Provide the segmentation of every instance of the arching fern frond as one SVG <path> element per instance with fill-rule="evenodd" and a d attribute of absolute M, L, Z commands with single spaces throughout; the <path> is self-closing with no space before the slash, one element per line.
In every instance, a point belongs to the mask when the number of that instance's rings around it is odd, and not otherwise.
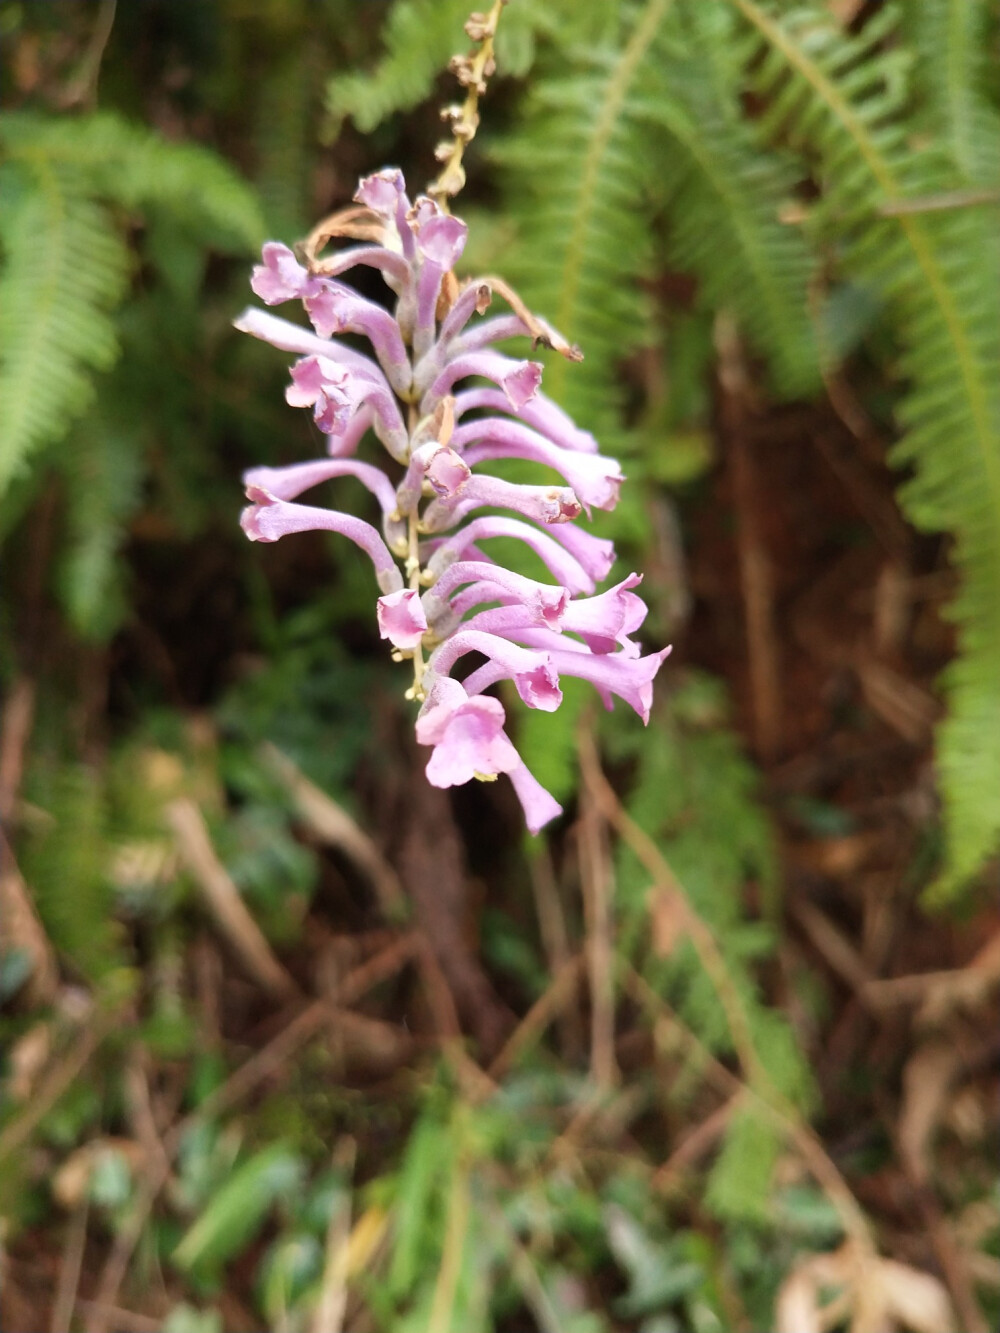
<path fill-rule="evenodd" d="M 728 309 L 737 315 L 754 347 L 765 354 L 778 390 L 789 397 L 815 390 L 821 380 L 816 340 L 809 316 L 808 289 L 814 261 L 801 235 L 781 221 L 782 208 L 790 202 L 797 177 L 788 163 L 760 146 L 738 108 L 742 75 L 736 62 L 721 60 L 719 34 L 705 22 L 719 13 L 704 6 L 677 39 L 662 44 L 660 58 L 652 63 L 645 107 L 651 121 L 664 129 L 668 138 L 656 160 L 669 177 L 668 231 L 673 265 L 699 278 L 703 303 L 714 309 Z"/>
<path fill-rule="evenodd" d="M 104 640 L 119 627 L 128 603 L 122 581 L 126 571 L 117 556 L 127 521 L 131 518 L 141 497 L 143 470 L 142 454 L 137 442 L 135 416 L 129 424 L 102 411 L 103 397 L 94 410 L 85 416 L 73 433 L 73 448 L 66 451 L 60 468 L 66 480 L 67 540 L 58 568 L 60 599 L 71 623 L 83 639 Z"/>
<path fill-rule="evenodd" d="M 586 351 L 586 374 L 574 373 L 569 364 L 553 358 L 546 374 L 545 389 L 599 436 L 611 453 L 621 446 L 622 392 L 615 373 L 617 365 L 647 336 L 648 314 L 640 298 L 638 282 L 652 271 L 652 257 L 645 203 L 649 185 L 649 136 L 638 113 L 637 101 L 643 69 L 653 58 L 657 34 L 672 0 L 646 0 L 645 5 L 630 6 L 622 43 L 578 54 L 578 68 L 569 75 L 538 79 L 528 96 L 521 129 L 503 142 L 495 154 L 507 174 L 505 190 L 518 237 L 514 251 L 502 260 L 529 302 Z"/>
<path fill-rule="evenodd" d="M 897 414 L 905 432 L 895 451 L 895 462 L 914 468 L 914 476 L 900 489 L 903 506 L 918 527 L 952 532 L 963 585 L 951 611 L 959 627 L 959 655 L 944 677 L 949 713 L 938 732 L 938 761 L 945 812 L 946 862 L 935 893 L 941 899 L 966 881 L 995 850 L 1000 833 L 1000 387 L 1000 329 L 996 317 L 996 277 L 991 229 L 996 220 L 983 209 L 907 212 L 905 202 L 947 192 L 962 182 L 938 148 L 915 148 L 900 110 L 908 91 L 899 52 L 880 49 L 898 16 L 889 6 L 856 38 L 845 35 L 819 1 L 792 10 L 759 0 L 730 0 L 753 34 L 746 64 L 768 109 L 762 120 L 763 132 L 791 141 L 809 156 L 822 189 L 815 224 L 841 251 L 844 269 L 882 294 L 904 351 L 900 369 L 907 387 Z"/>
<path fill-rule="evenodd" d="M 170 143 L 109 113 L 62 120 L 25 113 L 0 115 L 0 168 L 4 206 L 0 213 L 3 268 L 0 274 L 0 494 L 32 451 L 61 437 L 92 400 L 92 373 L 110 368 L 119 354 L 111 315 L 124 293 L 130 258 L 114 208 L 168 210 L 177 226 L 198 233 L 204 245 L 247 252 L 262 240 L 263 228 L 255 196 L 233 171 L 206 149 Z"/>
<path fill-rule="evenodd" d="M 981 185 L 1000 184 L 1000 114 L 988 96 L 991 6 L 988 0 L 922 0 L 921 4 L 908 7 L 906 15 L 913 32 L 917 55 L 916 80 L 927 112 L 926 118 L 934 132 L 941 134 L 957 168 L 967 181 Z"/>
<path fill-rule="evenodd" d="M 45 117 L 23 113 L 0 116 L 0 141 L 4 154 L 15 160 L 44 158 L 58 167 L 74 167 L 81 187 L 92 197 L 113 202 L 128 210 L 169 209 L 177 222 L 200 235 L 206 245 L 216 245 L 225 252 L 253 251 L 265 237 L 260 205 L 253 190 L 215 152 L 195 144 L 170 142 L 152 131 L 110 113 L 97 113 L 76 119 Z"/>
<path fill-rule="evenodd" d="M 128 253 L 105 208 L 84 194 L 78 173 L 61 169 L 41 154 L 29 163 L 4 167 L 0 186 L 6 202 L 0 213 L 0 230 L 5 262 L 0 279 L 0 494 L 28 454 L 63 434 L 92 399 L 91 373 L 109 368 L 117 357 L 118 345 L 110 313 L 123 293 L 128 266 Z"/>

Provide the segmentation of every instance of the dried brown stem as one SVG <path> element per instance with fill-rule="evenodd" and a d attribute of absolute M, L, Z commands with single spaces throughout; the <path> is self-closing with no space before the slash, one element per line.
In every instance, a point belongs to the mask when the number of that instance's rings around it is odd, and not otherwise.
<path fill-rule="evenodd" d="M 265 763 L 287 788 L 297 812 L 311 833 L 325 844 L 339 850 L 371 883 L 384 916 L 390 920 L 399 920 L 407 914 L 408 904 L 397 874 L 370 837 L 333 798 L 312 783 L 290 759 L 269 742 L 260 749 Z"/>
<path fill-rule="evenodd" d="M 274 955 L 269 944 L 241 898 L 238 890 L 214 851 L 201 810 L 190 798 L 182 797 L 170 802 L 166 811 L 167 820 L 176 837 L 181 858 L 192 874 L 215 921 L 249 973 L 267 993 L 278 999 L 289 999 L 299 993 L 296 983 Z"/>
<path fill-rule="evenodd" d="M 602 812 L 592 785 L 593 770 L 589 767 L 585 772 L 581 819 L 578 825 L 581 880 L 587 936 L 587 956 L 591 998 L 591 1076 L 598 1089 L 605 1091 L 617 1084 L 618 1073 L 614 1050 L 615 1028 L 615 1004 L 613 962 L 613 891 L 611 867 Z M 584 723 L 580 730 L 589 730 L 589 723 Z"/>
<path fill-rule="evenodd" d="M 462 105 L 445 108 L 441 117 L 451 123 L 453 139 L 439 144 L 436 155 L 443 164 L 437 179 L 428 186 L 427 193 L 446 212 L 449 198 L 458 194 L 465 184 L 465 172 L 462 163 L 466 146 L 474 138 L 479 122 L 478 106 L 480 96 L 485 93 L 488 79 L 495 70 L 494 38 L 499 17 L 508 0 L 496 0 L 487 14 L 472 13 L 465 29 L 472 40 L 480 45 L 472 56 L 455 56 L 449 66 L 468 92 Z"/>

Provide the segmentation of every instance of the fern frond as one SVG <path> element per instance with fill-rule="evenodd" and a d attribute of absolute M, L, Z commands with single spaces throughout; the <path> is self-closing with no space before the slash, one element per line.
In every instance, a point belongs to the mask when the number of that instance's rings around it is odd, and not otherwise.
<path fill-rule="evenodd" d="M 129 256 L 105 208 L 83 194 L 79 173 L 59 166 L 41 152 L 14 168 L 9 164 L 3 168 L 4 209 L 0 211 L 0 235 L 6 260 L 0 279 L 0 494 L 32 452 L 62 435 L 93 399 L 91 372 L 109 369 L 119 352 L 110 313 L 124 292 Z"/>
<path fill-rule="evenodd" d="M 904 432 L 893 461 L 913 467 L 915 475 L 900 489 L 903 506 L 918 527 L 953 532 L 962 588 L 951 611 L 959 627 L 959 656 L 943 677 L 949 712 L 938 733 L 938 761 L 945 812 L 946 864 L 936 892 L 942 898 L 969 879 L 995 850 L 1000 833 L 1000 386 L 1000 326 L 996 318 L 997 276 L 992 216 L 984 209 L 894 213 L 883 206 L 949 191 L 961 181 L 937 148 L 914 148 L 901 112 L 908 91 L 900 52 L 880 48 L 899 16 L 888 6 L 856 38 L 844 35 L 819 0 L 791 11 L 765 0 L 728 0 L 742 16 L 753 38 L 746 57 L 755 85 L 768 103 L 762 130 L 791 140 L 814 160 L 823 191 L 815 215 L 820 230 L 840 247 L 845 270 L 882 294 L 904 351 L 901 367 L 907 386 L 898 414 Z"/>
<path fill-rule="evenodd" d="M 462 52 L 467 44 L 463 28 L 470 11 L 468 0 L 398 0 L 387 16 L 383 37 L 386 51 L 370 73 L 345 73 L 332 78 L 327 85 L 326 105 L 335 135 L 344 119 L 351 118 L 360 131 L 369 133 L 395 112 L 411 109 L 430 96 L 433 86 L 453 54 Z M 566 7 L 565 0 L 555 5 L 539 0 L 525 0 L 505 11 L 497 33 L 497 63 L 503 75 L 523 76 L 531 66 L 535 53 L 535 31 L 555 24 L 558 10 Z"/>
<path fill-rule="evenodd" d="M 97 981 L 124 963 L 120 928 L 113 917 L 114 889 L 107 872 L 109 812 L 103 783 L 93 771 L 65 766 L 56 771 L 43 771 L 31 794 L 51 816 L 53 825 L 37 831 L 24 849 L 24 866 L 45 931 L 61 955 L 88 981 Z"/>
<path fill-rule="evenodd" d="M 933 132 L 941 134 L 955 164 L 966 181 L 979 185 L 1000 184 L 1000 115 L 988 95 L 989 81 L 993 73 L 990 63 L 989 35 L 992 5 L 986 0 L 924 0 L 907 9 L 907 20 L 912 27 L 917 55 L 916 79 L 926 107 L 926 118 Z"/>
<path fill-rule="evenodd" d="M 312 141 L 313 93 L 312 62 L 299 51 L 286 56 L 266 71 L 259 86 L 255 120 L 256 184 L 261 196 L 270 234 L 287 238 L 304 235 L 308 227 L 306 208 L 309 155 L 308 149 Z"/>
<path fill-rule="evenodd" d="M 507 172 L 506 193 L 519 234 L 515 249 L 503 261 L 529 302 L 586 351 L 586 373 L 555 357 L 549 364 L 545 380 L 546 391 L 561 402 L 612 451 L 621 444 L 622 391 L 616 376 L 617 365 L 648 336 L 648 312 L 639 297 L 638 282 L 650 273 L 652 257 L 644 206 L 648 184 L 648 137 L 637 117 L 637 97 L 644 66 L 653 59 L 657 33 L 671 0 L 650 0 L 628 11 L 632 21 L 622 45 L 588 52 L 572 75 L 538 80 L 529 95 L 523 127 L 499 147 L 495 156 Z"/>
<path fill-rule="evenodd" d="M 742 74 L 737 64 L 720 60 L 718 33 L 693 29 L 683 34 L 685 39 L 676 53 L 667 44 L 651 68 L 645 114 L 669 136 L 658 161 L 671 177 L 668 224 L 673 264 L 698 276 L 704 303 L 714 309 L 728 309 L 738 316 L 752 344 L 766 356 L 776 384 L 782 394 L 793 396 L 814 390 L 821 381 L 815 334 L 809 315 L 808 287 L 815 263 L 801 234 L 780 221 L 781 209 L 790 201 L 796 178 L 790 166 L 774 153 L 761 148 L 738 108 Z M 713 11 L 702 6 L 696 17 L 702 26 Z"/>
<path fill-rule="evenodd" d="M 264 230 L 256 197 L 234 172 L 212 153 L 196 146 L 171 143 L 110 113 L 60 120 L 25 112 L 0 115 L 4 209 L 0 213 L 4 265 L 0 280 L 0 494 L 33 450 L 61 437 L 92 400 L 91 372 L 109 369 L 119 355 L 111 314 L 124 293 L 130 257 L 108 204 L 170 211 L 174 224 L 225 250 L 249 251 L 263 239 Z"/>
<path fill-rule="evenodd" d="M 122 586 L 123 566 L 117 558 L 126 522 L 133 514 L 140 498 L 143 468 L 141 446 L 135 427 L 109 418 L 99 407 L 87 415 L 74 433 L 73 448 L 61 457 L 60 469 L 66 481 L 68 544 L 59 564 L 59 590 L 68 618 L 83 638 L 107 639 L 121 622 L 127 604 Z"/>
<path fill-rule="evenodd" d="M 76 119 L 51 119 L 26 113 L 0 116 L 0 144 L 15 161 L 28 154 L 35 158 L 43 155 L 57 168 L 74 168 L 86 194 L 133 211 L 159 207 L 170 211 L 176 223 L 198 233 L 202 240 L 227 252 L 253 251 L 266 236 L 257 196 L 238 174 L 212 151 L 195 144 L 170 142 L 152 131 L 112 113 L 98 113 Z"/>

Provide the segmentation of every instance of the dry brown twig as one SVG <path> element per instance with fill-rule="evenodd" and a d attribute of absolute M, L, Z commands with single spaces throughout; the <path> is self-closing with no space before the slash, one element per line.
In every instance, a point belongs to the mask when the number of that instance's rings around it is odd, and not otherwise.
<path fill-rule="evenodd" d="M 259 751 L 265 763 L 287 788 L 299 816 L 315 838 L 342 853 L 370 882 L 375 892 L 384 916 L 390 921 L 402 919 L 408 911 L 407 901 L 398 876 L 371 838 L 337 802 L 308 779 L 291 760 L 272 744 L 266 742 Z"/>
<path fill-rule="evenodd" d="M 732 1040 L 748 1081 L 755 1086 L 770 1087 L 770 1082 L 758 1058 L 741 1003 L 714 935 L 706 924 L 693 910 L 684 889 L 653 839 L 633 821 L 624 809 L 603 773 L 592 733 L 584 728 L 579 735 L 579 755 L 584 784 L 591 792 L 608 822 L 631 848 L 653 880 L 655 891 L 665 895 L 679 927 L 690 939 L 702 965 L 712 982 L 724 1011 Z"/>
<path fill-rule="evenodd" d="M 67 1231 L 55 1297 L 50 1319 L 49 1333 L 70 1333 L 82 1269 L 87 1237 L 87 1229 L 89 1217 L 89 1197 L 86 1193 L 75 1209 Z"/>
<path fill-rule="evenodd" d="M 596 796 L 585 776 L 581 805 L 578 845 L 587 939 L 586 947 L 591 995 L 591 1076 L 598 1092 L 606 1092 L 618 1082 L 618 1071 L 614 1051 L 615 1031 L 613 884 L 611 864 L 604 821 Z M 583 722 L 581 729 L 589 729 L 589 722 Z"/>
<path fill-rule="evenodd" d="M 757 478 L 747 426 L 753 406 L 753 394 L 742 346 L 734 319 L 722 313 L 715 320 L 714 335 L 719 361 L 719 379 L 722 390 L 721 410 L 730 450 L 734 506 L 737 517 L 737 550 L 744 604 L 756 750 L 764 763 L 775 760 L 781 748 L 783 730 L 780 652 L 775 623 L 775 594 L 771 563 L 759 522 L 760 507 Z"/>
<path fill-rule="evenodd" d="M 526 1048 L 541 1035 L 549 1024 L 562 1013 L 575 995 L 586 959 L 582 952 L 569 959 L 555 975 L 547 988 L 530 1008 L 488 1068 L 488 1076 L 498 1082 Z"/>
<path fill-rule="evenodd" d="M 463 103 L 446 106 L 441 113 L 442 119 L 450 124 L 453 138 L 438 145 L 434 153 L 442 167 L 437 179 L 428 186 L 427 193 L 446 212 L 449 198 L 458 194 L 465 184 L 465 173 L 462 162 L 466 147 L 475 136 L 479 123 L 478 104 L 487 87 L 487 81 L 495 71 L 494 41 L 498 20 L 507 0 L 496 0 L 487 14 L 473 13 L 465 25 L 465 31 L 479 49 L 470 55 L 453 57 L 448 68 L 468 91 Z"/>
<path fill-rule="evenodd" d="M 299 993 L 295 981 L 277 959 L 255 920 L 247 909 L 239 892 L 214 850 L 203 815 L 194 801 L 187 797 L 180 797 L 170 802 L 166 809 L 166 820 L 176 836 L 181 858 L 193 876 L 216 923 L 250 974 L 269 995 L 279 999 L 290 999 Z"/>
<path fill-rule="evenodd" d="M 324 1268 L 320 1292 L 312 1323 L 312 1333 L 341 1333 L 347 1308 L 349 1265 L 349 1250 L 351 1235 L 351 1190 L 345 1190 L 343 1200 L 333 1210 L 327 1230 Z M 348 1178 L 352 1174 L 356 1155 L 356 1144 L 352 1138 L 339 1142 L 333 1153 L 333 1166 L 346 1171 Z"/>

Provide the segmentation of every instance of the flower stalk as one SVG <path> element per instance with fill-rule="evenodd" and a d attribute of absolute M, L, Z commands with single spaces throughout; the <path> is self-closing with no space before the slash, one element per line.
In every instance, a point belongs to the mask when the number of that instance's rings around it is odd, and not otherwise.
<path fill-rule="evenodd" d="M 472 41 L 478 44 L 478 50 L 467 56 L 455 55 L 449 64 L 449 69 L 467 90 L 464 102 L 443 107 L 440 118 L 451 125 L 452 141 L 445 140 L 436 147 L 435 156 L 443 165 L 437 179 L 428 186 L 427 194 L 444 212 L 448 212 L 448 200 L 461 192 L 466 179 L 463 163 L 465 149 L 474 137 L 479 125 L 478 99 L 486 92 L 487 81 L 495 71 L 494 41 L 499 17 L 508 0 L 496 0 L 488 14 L 473 13 L 465 25 L 465 31 Z"/>

